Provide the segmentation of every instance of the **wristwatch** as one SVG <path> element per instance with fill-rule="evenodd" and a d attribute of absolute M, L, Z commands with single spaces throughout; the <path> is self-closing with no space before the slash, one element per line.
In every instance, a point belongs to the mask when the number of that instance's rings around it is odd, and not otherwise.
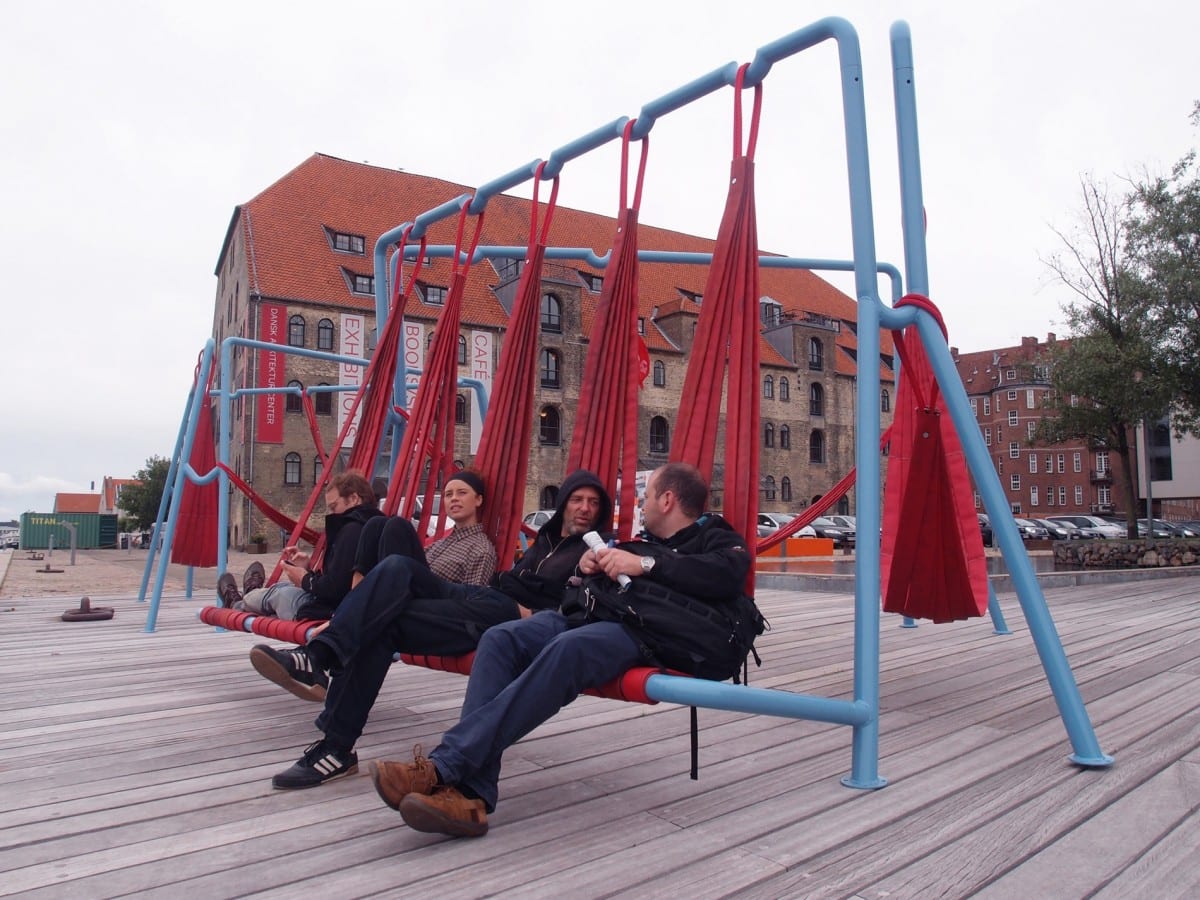
<path fill-rule="evenodd" d="M 653 568 L 656 562 L 655 558 L 648 556 L 641 556 L 640 561 L 643 574 L 648 574 Z"/>

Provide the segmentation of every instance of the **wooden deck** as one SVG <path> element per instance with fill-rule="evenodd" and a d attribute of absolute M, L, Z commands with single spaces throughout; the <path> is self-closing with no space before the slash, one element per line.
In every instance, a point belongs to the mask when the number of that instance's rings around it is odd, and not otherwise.
<path fill-rule="evenodd" d="M 62 623 L 63 598 L 4 601 L 0 644 L 0 895 L 88 897 L 328 896 L 459 896 L 817 897 L 1162 898 L 1200 895 L 1200 609 L 1195 578 L 1052 589 L 1046 593 L 1100 741 L 1117 762 L 1107 770 L 1080 770 L 1066 761 L 1070 748 L 1015 598 L 1000 596 L 1013 636 L 994 636 L 987 620 L 903 630 L 894 616 L 883 619 L 881 770 L 890 786 L 871 793 L 841 786 L 850 764 L 849 728 L 702 709 L 700 781 L 687 778 L 687 711 L 583 698 L 509 751 L 491 833 L 478 841 L 415 834 L 378 801 L 365 774 L 369 757 L 407 755 L 415 742 L 430 747 L 457 714 L 464 678 L 396 666 L 360 746 L 361 773 L 306 792 L 273 792 L 268 780 L 314 739 L 316 706 L 296 700 L 255 675 L 246 660 L 254 636 L 216 633 L 194 621 L 195 601 L 164 601 L 157 634 L 143 634 L 145 608 L 128 599 L 92 599 L 118 608 L 112 622 Z M 775 629 L 760 642 L 765 664 L 752 682 L 825 696 L 850 695 L 852 600 L 843 594 L 764 591 L 759 598 Z"/>

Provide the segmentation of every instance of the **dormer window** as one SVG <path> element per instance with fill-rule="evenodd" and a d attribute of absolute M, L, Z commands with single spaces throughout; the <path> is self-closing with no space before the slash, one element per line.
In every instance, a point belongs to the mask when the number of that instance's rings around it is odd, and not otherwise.
<path fill-rule="evenodd" d="M 365 236 L 326 230 L 334 250 L 357 255 L 365 255 Z"/>
<path fill-rule="evenodd" d="M 760 299 L 760 313 L 762 324 L 767 327 L 772 327 L 780 324 L 782 317 L 782 305 L 778 302 L 769 297 L 764 297 Z"/>
<path fill-rule="evenodd" d="M 426 304 L 437 306 L 444 306 L 446 301 L 447 289 L 445 286 L 422 285 L 423 299 Z"/>
<path fill-rule="evenodd" d="M 374 280 L 373 276 L 354 273 L 348 273 L 352 291 L 357 294 L 374 295 Z"/>
<path fill-rule="evenodd" d="M 580 276 L 590 292 L 595 293 L 601 292 L 603 284 L 603 278 L 600 276 L 580 271 Z"/>
<path fill-rule="evenodd" d="M 637 322 L 637 331 L 639 335 L 646 335 L 646 321 L 645 317 L 638 317 Z"/>
<path fill-rule="evenodd" d="M 678 288 L 679 293 L 686 299 L 692 301 L 698 305 L 702 305 L 702 294 L 680 288 Z"/>

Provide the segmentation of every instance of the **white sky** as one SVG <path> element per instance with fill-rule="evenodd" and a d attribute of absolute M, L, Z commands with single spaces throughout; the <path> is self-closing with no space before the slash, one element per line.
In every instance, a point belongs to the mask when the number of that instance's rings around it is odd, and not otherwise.
<path fill-rule="evenodd" d="M 859 32 L 864 64 L 878 257 L 902 266 L 888 27 L 899 18 L 912 27 L 928 234 L 931 295 L 945 313 L 952 343 L 966 351 L 1013 344 L 1023 335 L 1063 334 L 1060 305 L 1068 297 L 1038 260 L 1057 249 L 1049 225 L 1070 226 L 1083 171 L 1109 178 L 1163 171 L 1198 142 L 1187 115 L 1200 95 L 1200 7 L 1194 0 L 1009 2 L 1003 3 L 890 2 L 786 3 L 776 0 L 609 0 L 603 4 L 544 0 L 459 0 L 455 4 L 226 0 L 202 3 L 46 1 L 5 6 L 0 45 L 2 327 L 0 331 L 0 521 L 52 508 L 54 492 L 98 488 L 103 476 L 130 477 L 152 454 L 171 454 L 198 353 L 210 333 L 217 253 L 233 211 L 316 151 L 476 185 L 515 169 L 731 61 L 747 62 L 758 48 L 830 14 L 847 18 Z M 835 49 L 828 44 L 778 64 L 766 80 L 757 172 L 760 244 L 794 256 L 846 258 L 850 251 Z M 732 91 L 724 91 L 661 120 L 651 134 L 642 222 L 709 236 L 716 235 L 731 150 Z M 560 204 L 616 214 L 618 158 L 614 144 L 563 170 Z"/>

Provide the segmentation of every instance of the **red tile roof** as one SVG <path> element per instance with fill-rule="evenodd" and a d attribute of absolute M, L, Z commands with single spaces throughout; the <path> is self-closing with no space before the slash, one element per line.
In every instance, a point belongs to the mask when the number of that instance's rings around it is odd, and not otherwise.
<path fill-rule="evenodd" d="M 426 211 L 474 189 L 435 178 L 348 161 L 316 153 L 235 211 L 230 227 L 244 230 L 252 291 L 266 297 L 374 311 L 374 298 L 351 293 L 342 270 L 363 275 L 373 274 L 373 246 L 380 235 Z M 651 350 L 676 349 L 651 323 L 652 309 L 700 308 L 680 293 L 703 295 L 708 266 L 677 263 L 641 263 L 639 313 L 647 320 L 646 341 Z M 780 302 L 786 312 L 809 313 L 845 321 L 856 320 L 857 302 L 809 271 L 771 268 L 760 270 L 760 292 Z M 565 207 L 555 210 L 549 238 L 551 246 L 591 248 L 602 255 L 612 246 L 615 218 Z M 481 228 L 480 245 L 524 246 L 528 240 L 530 200 L 500 194 L 489 201 Z M 463 302 L 463 324 L 504 327 L 508 316 L 492 290 L 498 280 L 492 266 L 484 260 L 471 266 Z M 639 225 L 640 249 L 711 253 L 715 241 L 644 224 Z M 365 237 L 366 254 L 356 255 L 333 250 L 327 230 Z M 436 285 L 450 285 L 452 261 L 438 258 L 420 272 L 417 280 Z M 430 244 L 454 244 L 458 217 L 450 217 L 429 227 Z M 410 300 L 406 315 L 434 320 L 439 310 Z M 790 365 L 777 351 L 761 340 L 761 359 L 767 365 Z M 833 354 L 838 373 L 854 374 L 852 354 Z M 585 291 L 584 328 L 588 329 L 598 296 Z M 844 327 L 836 343 L 853 351 L 857 341 L 851 329 Z M 575 261 L 559 261 L 565 266 L 603 276 L 605 272 Z M 890 334 L 881 335 L 885 355 L 892 352 Z"/>
<path fill-rule="evenodd" d="M 56 493 L 54 513 L 99 513 L 101 494 L 97 493 Z"/>

